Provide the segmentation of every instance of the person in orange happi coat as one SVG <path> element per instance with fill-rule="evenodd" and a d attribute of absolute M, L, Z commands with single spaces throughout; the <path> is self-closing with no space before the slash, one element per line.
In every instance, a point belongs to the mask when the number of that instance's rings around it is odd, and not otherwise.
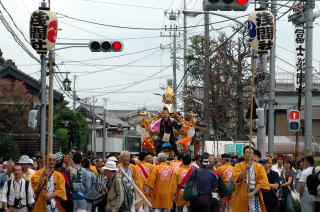
<path fill-rule="evenodd" d="M 253 147 L 246 146 L 243 150 L 245 161 L 239 163 L 235 165 L 233 173 L 233 180 L 235 184 L 235 187 L 233 203 L 233 211 L 240 212 L 267 212 L 263 201 L 262 190 L 270 190 L 270 189 L 266 172 L 263 166 L 253 160 Z"/>
<path fill-rule="evenodd" d="M 176 171 L 183 165 L 182 158 L 182 156 L 185 154 L 182 152 L 180 152 L 177 157 L 177 160 L 170 163 L 170 164 L 174 171 Z"/>
<path fill-rule="evenodd" d="M 188 178 L 194 169 L 191 166 L 191 155 L 187 153 L 184 153 L 182 156 L 182 161 L 183 163 L 181 167 L 177 169 L 176 173 L 175 171 L 177 188 L 175 203 L 176 201 L 176 211 L 179 212 L 183 212 L 184 207 L 187 207 L 188 211 L 190 210 L 189 205 L 190 207 L 190 202 L 185 201 L 183 198 L 183 194 L 185 185 L 188 179 Z"/>
<path fill-rule="evenodd" d="M 66 192 L 65 187 L 65 182 L 64 178 L 61 173 L 54 170 L 56 163 L 56 158 L 54 154 L 49 154 L 47 157 L 47 162 L 46 167 L 35 172 L 31 178 L 31 182 L 35 195 L 35 204 L 33 210 L 34 212 L 55 211 L 55 212 L 60 211 L 58 212 L 64 211 L 59 203 L 62 200 L 67 200 Z"/>
<path fill-rule="evenodd" d="M 158 156 L 158 164 L 152 170 L 146 182 L 145 187 L 152 195 L 152 200 L 151 198 L 152 206 L 155 212 L 169 212 L 173 207 L 173 202 L 176 191 L 177 186 L 174 172 L 171 166 L 167 164 L 167 155 L 164 153 L 160 153 Z"/>
<path fill-rule="evenodd" d="M 155 165 L 152 164 L 146 161 L 150 161 L 150 157 L 151 159 L 152 157 L 151 153 L 140 152 L 138 158 L 139 160 L 136 165 L 138 169 L 138 171 L 143 181 L 143 185 L 146 182 L 151 172 Z M 143 204 L 142 209 L 143 207 L 143 211 L 149 212 L 150 210 L 149 205 L 148 207 L 147 202 L 144 201 Z M 145 188 L 142 188 L 142 189 L 146 196 L 147 196 L 147 192 Z"/>
<path fill-rule="evenodd" d="M 227 183 L 232 179 L 232 175 L 234 167 L 231 165 L 229 161 L 231 157 L 231 155 L 227 154 L 222 154 L 221 157 L 221 166 L 217 170 L 217 171 L 219 175 L 222 179 L 225 184 L 229 184 Z M 225 210 L 226 208 L 227 210 L 228 211 L 232 211 L 231 208 L 231 199 L 227 197 L 226 196 L 223 200 L 223 204 L 221 204 L 221 207 L 224 212 Z"/>

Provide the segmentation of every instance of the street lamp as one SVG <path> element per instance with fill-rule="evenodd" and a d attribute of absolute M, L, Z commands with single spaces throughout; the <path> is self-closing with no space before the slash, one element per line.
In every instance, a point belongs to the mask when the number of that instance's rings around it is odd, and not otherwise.
<path fill-rule="evenodd" d="M 63 82 L 63 86 L 65 91 L 71 91 L 71 81 L 68 77 L 67 75 Z"/>

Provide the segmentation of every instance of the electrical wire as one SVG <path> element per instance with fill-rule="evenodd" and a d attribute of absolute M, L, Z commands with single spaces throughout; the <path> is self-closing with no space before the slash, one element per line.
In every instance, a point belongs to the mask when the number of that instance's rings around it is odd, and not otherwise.
<path fill-rule="evenodd" d="M 146 81 L 155 76 L 159 74 L 171 66 L 173 64 L 170 64 L 170 65 L 160 70 L 160 71 L 153 74 L 147 77 L 142 80 L 138 81 L 131 85 L 127 86 L 124 87 L 110 92 L 107 92 L 104 94 L 95 95 L 95 97 L 101 96 L 109 94 L 118 92 L 124 90 L 128 88 L 130 88 L 136 85 L 140 84 L 145 81 Z"/>
<path fill-rule="evenodd" d="M 78 90 L 78 92 L 82 92 L 91 91 L 97 90 L 102 91 L 102 90 L 108 88 L 106 89 L 117 87 L 125 86 L 129 85 L 133 85 L 137 82 L 133 82 L 129 83 L 125 83 L 114 85 L 103 87 L 96 88 L 82 89 Z M 165 78 L 169 76 L 171 76 L 171 73 L 170 75 L 166 75 L 158 77 L 153 77 L 145 81 L 149 81 L 157 79 Z M 103 91 L 106 92 L 108 91 Z"/>
<path fill-rule="evenodd" d="M 17 44 L 32 58 L 39 63 L 40 63 L 40 60 L 34 55 L 33 54 L 25 45 L 15 32 L 5 18 L 1 10 L 0 11 L 0 19 L 3 24 L 7 30 L 12 36 Z"/>
<path fill-rule="evenodd" d="M 110 39 L 104 35 L 99 34 L 89 30 L 82 28 L 78 26 L 73 25 L 60 20 L 59 19 L 59 23 L 62 23 L 69 26 L 83 31 L 91 34 L 96 35 L 100 37 Z M 62 38 L 58 38 L 59 40 Z"/>
<path fill-rule="evenodd" d="M 92 0 L 79 0 L 82 1 L 86 2 L 99 3 L 104 4 L 115 5 L 119 6 L 132 7 L 141 8 L 148 9 L 161 10 L 165 10 L 164 8 L 154 7 L 148 6 L 136 5 L 130 4 L 118 3 L 114 3 L 102 1 Z"/>
<path fill-rule="evenodd" d="M 90 21 L 79 18 L 71 17 L 71 16 L 60 13 L 56 13 L 67 18 L 78 21 L 91 24 L 108 27 L 124 29 L 137 30 L 165 30 L 165 28 L 148 28 L 136 27 L 120 26 L 107 24 Z M 204 24 L 202 25 L 198 25 L 185 27 L 187 28 L 194 28 L 198 27 L 205 26 Z M 230 21 L 232 21 L 228 19 L 223 21 L 215 22 L 216 23 L 221 23 Z M 179 27 L 175 29 L 180 29 L 180 30 L 184 28 L 184 27 Z M 236 19 L 243 17 L 244 16 L 240 16 L 240 17 L 233 18 Z"/>
<path fill-rule="evenodd" d="M 66 61 L 64 61 L 68 63 L 75 62 L 82 62 L 93 61 L 109 59 L 123 57 L 123 56 L 127 56 L 137 54 L 146 52 L 151 51 L 157 49 L 159 49 L 159 46 L 151 48 L 148 49 L 145 49 L 134 52 L 118 55 L 113 56 L 109 57 L 105 57 L 90 59 L 73 60 Z M 164 46 L 168 46 L 171 44 L 166 44 L 168 45 L 164 45 Z"/>
<path fill-rule="evenodd" d="M 22 31 L 17 25 L 11 15 L 8 11 L 4 6 L 0 0 L 0 4 L 11 20 L 14 26 L 20 33 L 26 42 L 31 45 L 31 44 Z"/>

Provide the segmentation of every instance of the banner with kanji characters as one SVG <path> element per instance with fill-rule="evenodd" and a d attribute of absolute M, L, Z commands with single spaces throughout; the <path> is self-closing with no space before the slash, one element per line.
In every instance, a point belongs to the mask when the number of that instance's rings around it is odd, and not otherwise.
<path fill-rule="evenodd" d="M 57 36 L 58 22 L 57 18 L 56 13 L 53 12 L 49 10 L 38 10 L 34 12 L 33 12 L 31 16 L 30 23 L 30 39 L 32 47 L 40 54 L 45 54 L 49 51 L 53 49 L 55 45 Z"/>
<path fill-rule="evenodd" d="M 295 41 L 295 45 L 296 63 L 296 88 L 299 87 L 300 82 L 301 80 L 302 86 L 303 87 L 304 87 L 305 67 L 305 30 L 303 26 L 296 26 L 294 31 L 295 35 L 294 37 Z"/>
<path fill-rule="evenodd" d="M 274 17 L 272 13 L 266 10 L 258 10 L 253 13 L 249 16 L 247 24 L 248 24 L 249 38 L 249 42 L 251 46 L 256 52 L 261 53 L 269 51 L 273 46 L 274 45 L 275 27 Z"/>

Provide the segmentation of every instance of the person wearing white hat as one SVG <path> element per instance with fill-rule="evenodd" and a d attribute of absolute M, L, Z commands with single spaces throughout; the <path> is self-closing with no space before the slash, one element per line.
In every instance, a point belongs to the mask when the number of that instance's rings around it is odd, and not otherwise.
<path fill-rule="evenodd" d="M 108 183 L 108 190 L 106 196 L 106 200 L 107 200 L 105 208 L 106 212 L 114 212 L 119 211 L 120 208 L 124 200 L 124 190 L 121 178 L 119 177 L 117 173 L 118 169 L 116 163 L 113 161 L 107 161 L 104 167 L 105 173 L 106 176 L 109 182 Z"/>
<path fill-rule="evenodd" d="M 116 163 L 119 161 L 115 158 L 117 157 L 112 156 L 108 158 L 107 161 L 108 163 L 108 161 L 112 161 Z"/>
<path fill-rule="evenodd" d="M 22 155 L 17 163 L 18 165 L 19 163 L 22 167 L 22 177 L 27 180 L 30 181 L 32 176 L 35 172 L 34 170 L 29 168 L 30 166 L 30 162 L 32 165 L 33 163 L 33 162 L 31 163 L 30 159 L 28 155 Z M 11 179 L 13 179 L 13 175 L 11 175 Z"/>

